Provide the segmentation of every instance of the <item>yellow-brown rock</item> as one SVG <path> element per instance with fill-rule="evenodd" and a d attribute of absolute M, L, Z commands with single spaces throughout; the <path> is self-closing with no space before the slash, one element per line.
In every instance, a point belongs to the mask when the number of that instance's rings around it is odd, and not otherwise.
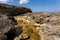
<path fill-rule="evenodd" d="M 38 24 L 29 17 L 25 16 L 15 16 L 14 19 L 15 17 L 15 21 L 16 19 L 18 24 L 14 26 L 16 27 L 14 28 L 18 27 L 22 27 L 23 32 L 22 33 L 21 35 L 15 37 L 14 40 L 22 40 L 20 39 L 25 40 L 23 39 L 30 40 L 42 40 L 42 32 L 39 26 L 41 25 Z"/>

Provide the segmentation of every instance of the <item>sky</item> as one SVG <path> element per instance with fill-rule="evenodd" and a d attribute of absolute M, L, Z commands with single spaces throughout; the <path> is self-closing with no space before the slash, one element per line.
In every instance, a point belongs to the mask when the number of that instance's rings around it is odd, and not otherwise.
<path fill-rule="evenodd" d="M 11 5 L 20 6 L 26 7 L 29 8 L 34 12 L 60 12 L 60 0 L 0 0 L 0 3 L 3 3 Z"/>

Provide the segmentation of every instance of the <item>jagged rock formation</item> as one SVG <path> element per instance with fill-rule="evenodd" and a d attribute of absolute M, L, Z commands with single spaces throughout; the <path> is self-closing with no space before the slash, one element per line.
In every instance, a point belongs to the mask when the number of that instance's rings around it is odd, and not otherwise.
<path fill-rule="evenodd" d="M 32 12 L 31 9 L 23 7 L 15 6 L 4 4 L 0 4 L 0 13 L 2 13 L 6 14 L 10 16 L 14 16 L 26 13 L 28 12 Z"/>
<path fill-rule="evenodd" d="M 15 21 L 16 19 L 18 24 L 14 26 L 16 27 L 14 28 L 21 27 L 22 27 L 22 31 L 23 30 L 21 34 L 14 39 L 15 40 L 42 40 L 42 32 L 39 26 L 41 25 L 38 24 L 29 17 L 27 16 L 15 16 L 14 19 L 15 17 Z"/>
<path fill-rule="evenodd" d="M 7 15 L 0 14 L 0 40 L 5 40 L 7 36 L 4 34 L 7 33 L 12 27 L 13 29 L 14 22 L 13 21 L 9 19 Z"/>
<path fill-rule="evenodd" d="M 15 16 L 15 20 L 17 20 L 18 24 L 16 25 L 16 27 L 19 27 L 19 25 L 23 28 L 22 30 L 25 30 L 22 32 L 22 35 L 20 34 L 20 36 L 18 36 L 14 40 L 21 40 L 21 37 L 22 37 L 22 40 L 60 40 L 60 32 L 59 31 L 60 31 L 60 16 L 57 15 L 55 14 L 48 14 L 48 13 L 27 13 L 27 14 L 23 14 L 23 16 L 18 16 L 17 17 Z M 31 35 L 33 35 L 33 36 L 29 36 L 29 35 L 27 35 L 28 34 L 30 33 L 29 28 L 27 28 L 31 26 L 31 29 L 33 29 L 31 31 L 34 30 L 35 26 L 37 30 L 42 32 L 37 32 L 35 31 L 39 36 L 36 35 L 37 34 L 31 33 Z M 25 31 L 26 35 L 24 34 L 24 31 Z M 38 33 L 43 33 L 39 35 Z M 41 36 L 41 38 L 38 37 Z M 40 30 L 38 30 L 39 28 Z M 28 32 L 26 32 L 28 30 Z M 35 37 L 33 37 L 35 35 Z M 25 37 L 27 37 L 26 39 Z M 30 37 L 32 37 L 31 39 Z M 26 29 L 25 29 L 26 26 Z M 38 26 L 38 29 L 37 29 Z M 19 22 L 20 22 L 20 23 Z M 22 22 L 22 23 L 21 22 Z M 36 24 L 36 25 L 35 24 Z M 28 26 L 27 25 L 28 25 Z M 34 31 L 33 31 L 34 32 Z M 34 34 L 34 35 L 33 35 Z M 29 36 L 29 37 L 28 37 Z M 36 39 L 35 39 L 36 38 Z"/>
<path fill-rule="evenodd" d="M 30 9 L 22 7 L 14 6 L 4 4 L 0 4 L 0 40 L 60 40 L 60 14 L 59 13 L 53 14 L 51 14 L 43 12 L 32 12 Z M 23 15 L 20 15 L 21 14 Z"/>
<path fill-rule="evenodd" d="M 27 13 L 27 16 L 30 16 L 31 18 L 32 19 L 39 24 L 40 24 L 40 27 L 42 31 L 43 39 L 44 40 L 60 40 L 60 31 L 59 33 L 60 29 L 60 16 L 56 14 L 52 14 L 44 13 L 34 13 L 30 14 L 32 13 Z"/>
<path fill-rule="evenodd" d="M 0 40 L 13 40 L 13 39 L 15 36 L 16 35 L 15 32 L 20 33 L 16 31 L 19 29 L 17 27 L 15 30 L 14 26 L 16 23 L 15 24 L 16 20 L 12 17 L 15 16 L 27 13 L 28 12 L 32 12 L 31 9 L 23 7 L 16 6 L 4 4 L 0 4 Z M 20 28 L 19 28 L 20 30 L 22 29 Z"/>

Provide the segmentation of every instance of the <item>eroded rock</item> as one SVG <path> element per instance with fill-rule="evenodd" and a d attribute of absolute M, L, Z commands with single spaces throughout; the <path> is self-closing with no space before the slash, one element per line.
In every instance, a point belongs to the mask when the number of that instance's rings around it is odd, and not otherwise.
<path fill-rule="evenodd" d="M 60 40 L 60 14 L 58 13 L 58 14 L 49 14 L 50 13 L 40 12 L 38 13 L 38 12 L 29 13 L 32 12 L 30 9 L 27 8 L 24 8 L 25 7 L 11 6 L 12 5 L 0 4 L 0 11 L 1 13 L 0 13 L 0 40 Z M 23 15 L 20 15 L 20 14 L 23 14 Z M 16 24 L 14 25 L 14 24 Z M 27 13 L 28 12 L 28 13 Z M 18 16 L 19 15 L 19 16 Z M 13 27 L 13 28 L 12 28 Z"/>
<path fill-rule="evenodd" d="M 13 29 L 14 22 L 12 20 L 11 21 L 7 15 L 0 14 L 0 37 L 1 39 L 0 40 L 5 37 L 4 34 L 8 32 L 12 27 Z"/>
<path fill-rule="evenodd" d="M 14 26 L 16 27 L 14 28 L 21 27 L 22 27 L 22 31 L 23 30 L 21 34 L 20 35 L 15 37 L 14 40 L 42 40 L 42 32 L 39 26 L 39 24 L 38 24 L 29 17 L 27 16 L 15 16 L 14 19 L 15 17 L 15 21 L 16 19 L 18 24 Z M 39 32 L 39 30 L 40 30 L 40 31 Z"/>
<path fill-rule="evenodd" d="M 23 7 L 15 6 L 4 4 L 0 4 L 0 13 L 2 13 L 10 16 L 14 16 L 26 13 L 28 12 L 32 12 L 31 9 Z"/>

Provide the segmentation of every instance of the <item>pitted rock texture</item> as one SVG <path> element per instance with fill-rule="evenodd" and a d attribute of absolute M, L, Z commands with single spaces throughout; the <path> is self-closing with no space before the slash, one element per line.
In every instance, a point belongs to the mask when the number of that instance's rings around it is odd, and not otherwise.
<path fill-rule="evenodd" d="M 15 33 L 16 35 L 13 40 L 60 40 L 60 16 L 59 16 L 55 14 L 50 14 L 42 12 L 43 13 L 28 13 L 18 16 L 14 16 L 14 18 L 17 22 L 18 23 L 14 26 L 16 31 Z M 18 28 L 18 29 L 17 30 L 17 28 Z M 19 30 L 20 29 L 22 30 Z M 18 30 L 20 31 L 17 31 Z"/>
<path fill-rule="evenodd" d="M 16 19 L 18 24 L 14 26 L 16 27 L 14 28 L 21 27 L 22 27 L 22 31 L 23 30 L 21 34 L 20 35 L 15 37 L 14 40 L 42 40 L 42 33 L 40 27 L 39 26 L 41 25 L 38 24 L 33 20 L 29 17 L 27 16 L 15 16 L 14 19 L 15 17 L 15 21 Z M 39 30 L 40 30 L 40 31 L 39 32 Z"/>
<path fill-rule="evenodd" d="M 43 35 L 43 40 L 60 40 L 60 18 L 59 14 L 55 14 L 43 13 L 31 13 L 33 14 L 27 13 L 26 15 L 30 16 L 33 20 L 39 24 L 40 24 L 40 27 L 42 31 Z"/>
<path fill-rule="evenodd" d="M 59 12 L 55 14 L 50 14 L 46 12 L 33 12 L 28 8 L 21 7 L 9 5 L 4 4 L 0 4 L 0 40 L 60 40 L 60 12 Z M 23 15 L 20 15 L 21 14 Z M 18 15 L 19 15 L 19 16 L 18 17 Z M 13 28 L 12 29 L 12 27 L 13 27 Z"/>

